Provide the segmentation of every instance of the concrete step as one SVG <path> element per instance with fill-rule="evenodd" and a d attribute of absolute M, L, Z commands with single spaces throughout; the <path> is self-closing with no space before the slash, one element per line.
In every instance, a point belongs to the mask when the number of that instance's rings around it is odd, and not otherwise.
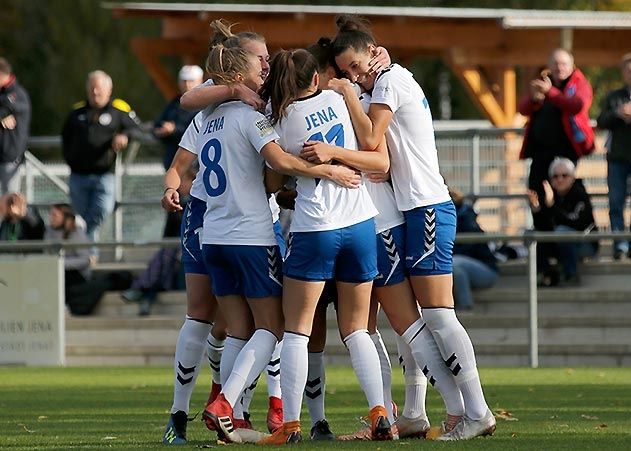
<path fill-rule="evenodd" d="M 138 304 L 134 303 L 126 303 L 120 296 L 120 292 L 113 291 L 105 293 L 92 315 L 100 317 L 124 318 L 135 317 L 138 313 Z M 186 295 L 185 291 L 170 291 L 168 292 L 159 293 L 152 310 L 155 315 L 181 315 L 182 318 L 186 313 Z"/>
<path fill-rule="evenodd" d="M 613 260 L 611 256 L 599 257 L 593 260 L 588 260 L 580 265 L 581 274 L 590 275 L 626 275 L 631 274 L 631 259 L 625 259 L 618 261 Z M 510 260 L 498 265 L 501 276 L 527 275 L 527 261 L 520 259 L 518 260 Z"/>

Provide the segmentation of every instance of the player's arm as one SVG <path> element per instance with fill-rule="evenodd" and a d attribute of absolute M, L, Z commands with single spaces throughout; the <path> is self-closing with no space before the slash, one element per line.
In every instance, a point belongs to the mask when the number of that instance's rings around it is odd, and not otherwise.
<path fill-rule="evenodd" d="M 276 142 L 272 141 L 264 146 L 261 150 L 261 154 L 271 168 L 276 172 L 288 175 L 309 177 L 316 178 L 326 178 L 346 188 L 358 188 L 361 182 L 361 176 L 352 169 L 341 165 L 316 165 L 305 160 L 285 152 Z"/>
<path fill-rule="evenodd" d="M 264 177 L 266 192 L 269 194 L 276 193 L 281 190 L 287 181 L 289 177 L 274 170 L 267 166 L 265 168 Z"/>
<path fill-rule="evenodd" d="M 183 209 L 180 203 L 179 194 L 177 190 L 180 186 L 182 177 L 189 169 L 198 156 L 180 146 L 177 151 L 170 167 L 167 171 L 164 178 L 164 184 L 165 190 L 161 202 L 162 207 L 168 211 L 180 211 Z"/>
<path fill-rule="evenodd" d="M 334 160 L 357 169 L 363 172 L 372 173 L 386 173 L 389 169 L 389 159 L 385 137 L 382 135 L 382 140 L 374 150 L 358 151 L 351 150 L 317 141 L 306 141 L 301 152 L 300 157 L 314 163 L 325 163 Z"/>
<path fill-rule="evenodd" d="M 180 99 L 180 104 L 185 110 L 194 111 L 200 110 L 214 104 L 218 104 L 230 100 L 240 100 L 258 110 L 264 108 L 265 104 L 255 91 L 242 84 L 237 84 L 231 87 L 226 85 L 222 85 L 202 84 L 184 93 Z"/>
<path fill-rule="evenodd" d="M 349 80 L 345 79 L 334 79 L 329 82 L 330 88 L 343 95 L 349 111 L 356 135 L 362 149 L 376 149 L 380 144 L 392 117 L 392 112 L 388 106 L 384 104 L 371 104 L 368 116 L 364 111 L 355 89 Z"/>

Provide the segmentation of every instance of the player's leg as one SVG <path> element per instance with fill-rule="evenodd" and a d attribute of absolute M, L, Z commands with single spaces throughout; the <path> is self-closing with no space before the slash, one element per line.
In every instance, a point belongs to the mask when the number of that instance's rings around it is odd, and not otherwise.
<path fill-rule="evenodd" d="M 454 204 L 450 201 L 441 204 L 415 209 L 406 213 L 407 229 L 406 261 L 414 294 L 422 308 L 423 318 L 434 339 L 447 366 L 452 373 L 463 397 L 465 413 L 459 424 L 451 431 L 443 439 L 463 439 L 491 432 L 495 427 L 495 421 L 486 403 L 482 390 L 476 363 L 473 346 L 467 333 L 455 315 L 452 288 L 452 254 L 456 225 L 456 216 Z"/>

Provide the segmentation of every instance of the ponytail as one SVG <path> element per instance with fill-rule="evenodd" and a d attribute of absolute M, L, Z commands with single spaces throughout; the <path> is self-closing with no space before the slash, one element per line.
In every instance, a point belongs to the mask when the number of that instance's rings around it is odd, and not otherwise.
<path fill-rule="evenodd" d="M 272 123 L 275 124 L 286 116 L 286 110 L 289 105 L 298 98 L 300 93 L 310 87 L 315 73 L 317 73 L 318 65 L 317 61 L 313 55 L 304 49 L 287 51 L 283 50 L 279 51 L 272 59 L 270 63 L 270 72 L 262 88 L 262 96 L 264 100 L 271 100 L 272 114 Z"/>

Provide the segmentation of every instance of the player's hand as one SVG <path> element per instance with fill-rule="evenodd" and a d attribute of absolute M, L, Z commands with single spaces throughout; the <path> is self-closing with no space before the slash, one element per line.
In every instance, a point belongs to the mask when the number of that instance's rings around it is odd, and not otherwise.
<path fill-rule="evenodd" d="M 387 50 L 383 47 L 377 47 L 374 51 L 371 59 L 368 64 L 370 68 L 370 74 L 381 72 L 380 71 L 388 66 L 392 63 L 390 56 Z"/>
<path fill-rule="evenodd" d="M 335 158 L 336 151 L 335 147 L 320 141 L 306 141 L 303 146 L 303 148 L 299 156 L 304 159 L 315 164 L 327 163 Z"/>
<path fill-rule="evenodd" d="M 166 121 L 168 122 L 163 122 L 160 127 L 156 127 L 154 130 L 154 134 L 159 137 L 163 137 L 168 136 L 174 133 L 176 128 L 176 126 L 175 122 L 171 121 Z"/>
<path fill-rule="evenodd" d="M 383 173 L 366 173 L 368 180 L 374 183 L 381 183 L 388 182 L 391 178 L 390 171 Z"/>
<path fill-rule="evenodd" d="M 331 180 L 342 187 L 354 189 L 359 187 L 361 183 L 361 174 L 355 170 L 343 165 L 331 165 L 332 175 Z"/>
<path fill-rule="evenodd" d="M 350 80 L 344 78 L 344 79 L 333 78 L 329 80 L 328 88 L 338 93 L 343 95 L 345 90 L 354 90 L 353 85 Z"/>
<path fill-rule="evenodd" d="M 161 201 L 162 208 L 169 212 L 180 211 L 184 210 L 180 204 L 180 200 L 179 193 L 176 189 L 170 188 L 165 191 Z"/>
<path fill-rule="evenodd" d="M 545 194 L 545 205 L 549 208 L 553 206 L 554 204 L 554 192 L 550 184 L 547 180 L 543 180 L 543 186 Z"/>
<path fill-rule="evenodd" d="M 11 130 L 15 129 L 17 123 L 14 115 L 9 115 L 0 120 L 1 125 L 4 129 Z"/>
<path fill-rule="evenodd" d="M 263 111 L 265 107 L 265 103 L 258 94 L 243 84 L 239 83 L 234 86 L 234 94 L 235 98 L 251 106 L 258 111 Z"/>
<path fill-rule="evenodd" d="M 115 134 L 112 140 L 112 149 L 116 152 L 118 152 L 127 147 L 128 143 L 129 140 L 127 136 L 123 134 Z"/>

